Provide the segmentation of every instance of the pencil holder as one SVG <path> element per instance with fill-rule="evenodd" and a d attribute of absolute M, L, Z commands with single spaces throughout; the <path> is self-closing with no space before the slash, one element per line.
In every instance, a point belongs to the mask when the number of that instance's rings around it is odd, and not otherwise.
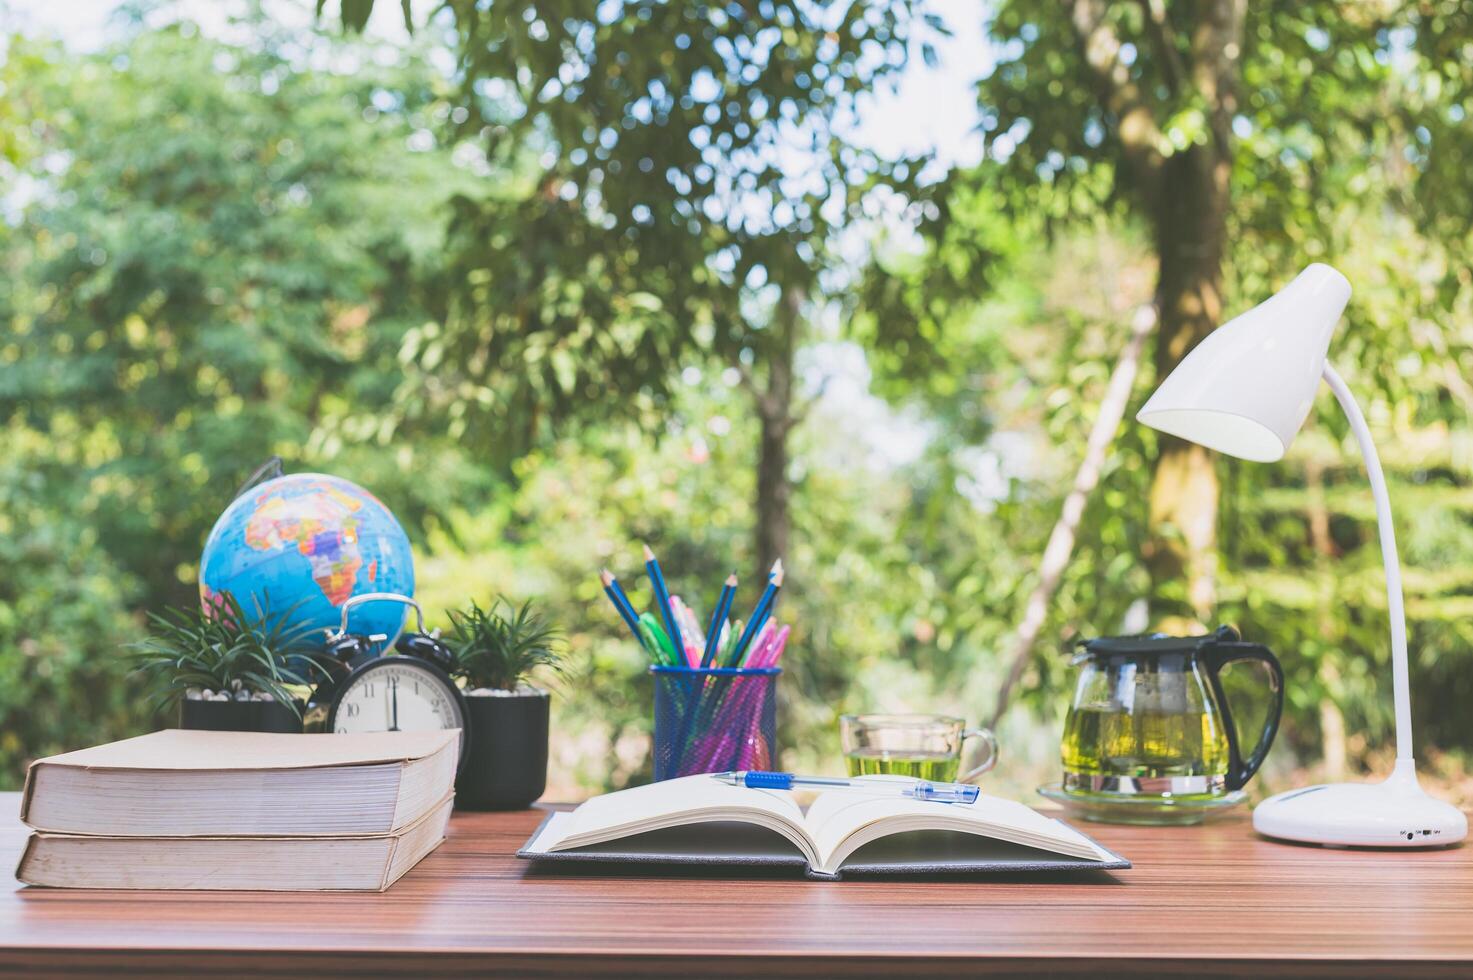
<path fill-rule="evenodd" d="M 658 781 L 697 773 L 771 769 L 775 760 L 776 682 L 782 668 L 695 668 L 657 665 L 649 668 L 655 686 L 654 778 Z"/>

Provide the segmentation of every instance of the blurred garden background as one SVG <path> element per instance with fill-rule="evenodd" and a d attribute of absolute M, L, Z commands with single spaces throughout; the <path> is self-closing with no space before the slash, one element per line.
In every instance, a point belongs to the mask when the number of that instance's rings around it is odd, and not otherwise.
<path fill-rule="evenodd" d="M 1282 464 L 1243 464 L 1161 438 L 1132 419 L 1157 379 L 1211 327 L 1260 301 L 1313 260 L 1333 263 L 1356 287 L 1330 355 L 1365 407 L 1389 473 L 1406 575 L 1418 760 L 1438 796 L 1473 805 L 1473 229 L 1473 1 L 1214 0 L 625 2 L 34 3 L 12 0 L 0 13 L 0 788 L 17 788 L 30 758 L 160 727 L 122 656 L 153 609 L 194 601 L 201 544 L 238 485 L 267 457 L 362 483 L 399 514 L 414 542 L 421 598 L 432 612 L 498 594 L 540 602 L 567 630 L 575 669 L 556 682 L 550 798 L 573 798 L 649 776 L 647 663 L 599 592 L 605 564 L 644 602 L 639 543 L 654 546 L 675 589 L 706 613 L 728 571 L 751 585 L 778 554 L 789 570 L 779 615 L 792 624 L 779 731 L 787 768 L 838 771 L 837 716 L 863 709 L 941 710 L 988 722 L 1013 676 L 994 786 L 1023 799 L 1057 772 L 1058 737 L 1072 689 L 1066 650 L 1079 637 L 1231 623 L 1277 652 L 1289 676 L 1285 727 L 1254 793 L 1309 777 L 1386 773 L 1392 716 L 1385 596 L 1371 500 L 1346 424 L 1327 390 Z M 1111 380 L 1140 334 L 1144 352 L 1035 638 L 1015 672 L 1019 625 Z"/>

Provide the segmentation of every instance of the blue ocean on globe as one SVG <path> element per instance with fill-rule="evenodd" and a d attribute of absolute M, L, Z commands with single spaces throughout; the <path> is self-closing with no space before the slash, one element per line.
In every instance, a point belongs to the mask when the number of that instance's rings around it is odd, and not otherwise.
<path fill-rule="evenodd" d="M 400 523 L 375 496 L 352 482 L 328 475 L 309 473 L 277 477 L 252 488 L 233 501 L 213 527 L 202 553 L 199 582 L 202 602 L 209 604 L 229 593 L 248 615 L 262 609 L 275 616 L 291 610 L 288 626 L 309 628 L 325 639 L 322 630 L 339 628 L 342 604 L 355 595 L 381 591 L 413 597 L 415 579 L 409 540 Z M 349 632 L 395 636 L 404 623 L 407 607 L 388 601 L 362 603 L 350 609 Z"/>

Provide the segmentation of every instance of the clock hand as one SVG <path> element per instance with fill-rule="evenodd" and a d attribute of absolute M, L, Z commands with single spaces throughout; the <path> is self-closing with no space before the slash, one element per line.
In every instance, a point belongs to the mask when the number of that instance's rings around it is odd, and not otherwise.
<path fill-rule="evenodd" d="M 390 731 L 399 731 L 397 715 L 397 678 L 390 678 L 391 705 L 391 722 Z"/>

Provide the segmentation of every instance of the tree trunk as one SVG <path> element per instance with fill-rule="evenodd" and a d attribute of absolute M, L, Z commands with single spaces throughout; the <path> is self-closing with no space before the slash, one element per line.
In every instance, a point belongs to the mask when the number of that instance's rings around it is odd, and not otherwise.
<path fill-rule="evenodd" d="M 1208 146 L 1200 145 L 1168 158 L 1161 171 L 1154 225 L 1160 266 L 1156 296 L 1160 321 L 1154 358 L 1159 382 L 1219 323 L 1222 310 L 1222 269 L 1230 162 Z M 1216 526 L 1219 486 L 1212 453 L 1179 438 L 1161 435 L 1148 506 L 1152 532 L 1144 550 L 1157 604 L 1152 617 L 1166 630 L 1191 630 L 1205 625 L 1214 607 L 1216 578 Z"/>
<path fill-rule="evenodd" d="M 765 582 L 773 562 L 787 554 L 791 525 L 790 507 L 792 487 L 789 475 L 789 436 L 797 421 L 794 409 L 795 356 L 800 323 L 802 296 L 797 290 L 785 290 L 774 318 L 773 341 L 768 357 L 765 388 L 753 392 L 760 428 L 755 498 L 755 519 L 753 545 L 754 582 Z"/>
<path fill-rule="evenodd" d="M 790 532 L 790 507 L 791 487 L 787 471 L 789 459 L 788 448 L 790 420 L 762 414 L 756 487 L 754 540 L 755 582 L 764 582 L 775 560 L 787 554 Z"/>
<path fill-rule="evenodd" d="M 1189 5 L 1191 18 L 1169 18 L 1164 3 L 1142 3 L 1153 58 L 1162 66 L 1161 86 L 1145 87 L 1132 77 L 1122 41 L 1110 20 L 1108 0 L 1073 0 L 1068 9 L 1081 54 L 1103 108 L 1112 116 L 1121 150 L 1120 178 L 1151 219 L 1159 263 L 1157 294 L 1159 329 L 1155 357 L 1159 382 L 1217 323 L 1221 314 L 1222 268 L 1233 149 L 1232 121 L 1237 114 L 1246 0 L 1204 0 Z M 1209 619 L 1215 598 L 1217 481 L 1212 455 L 1200 447 L 1162 435 L 1148 504 L 1151 530 L 1144 556 L 1152 577 L 1153 615 L 1161 629 L 1188 628 Z M 1163 123 L 1184 104 L 1199 105 L 1206 115 L 1207 137 L 1185 148 L 1171 148 Z M 1189 58 L 1183 58 L 1178 30 L 1183 19 L 1190 19 Z"/>

